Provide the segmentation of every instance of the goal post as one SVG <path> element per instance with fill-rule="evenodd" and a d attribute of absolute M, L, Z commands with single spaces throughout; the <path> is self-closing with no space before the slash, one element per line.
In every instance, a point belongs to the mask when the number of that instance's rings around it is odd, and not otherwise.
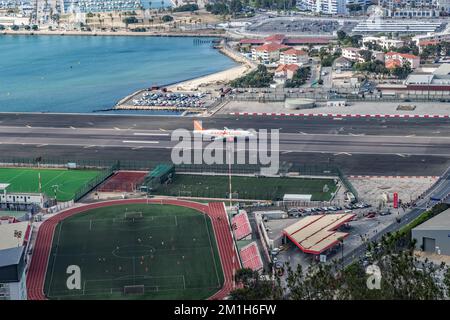
<path fill-rule="evenodd" d="M 126 211 L 124 214 L 124 219 L 130 221 L 138 220 L 143 219 L 143 212 L 141 211 Z"/>
<path fill-rule="evenodd" d="M 143 285 L 128 285 L 123 287 L 123 293 L 126 295 L 141 295 L 145 293 L 145 286 Z"/>

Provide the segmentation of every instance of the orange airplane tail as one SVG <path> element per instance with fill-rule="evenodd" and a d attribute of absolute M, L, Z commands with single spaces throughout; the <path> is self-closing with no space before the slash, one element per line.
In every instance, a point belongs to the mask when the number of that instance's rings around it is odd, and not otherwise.
<path fill-rule="evenodd" d="M 195 120 L 194 121 L 194 131 L 203 131 L 202 125 L 201 121 Z"/>

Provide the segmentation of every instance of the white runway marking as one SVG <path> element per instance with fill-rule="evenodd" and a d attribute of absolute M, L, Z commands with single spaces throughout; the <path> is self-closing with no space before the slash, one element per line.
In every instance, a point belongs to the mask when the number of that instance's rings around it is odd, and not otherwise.
<path fill-rule="evenodd" d="M 149 133 L 135 132 L 134 135 L 139 136 L 169 136 L 169 134 L 167 133 Z"/>
<path fill-rule="evenodd" d="M 343 155 L 352 156 L 352 154 L 347 152 L 340 152 L 338 153 L 334 153 L 334 155 Z"/>
<path fill-rule="evenodd" d="M 121 142 L 126 143 L 144 143 L 153 144 L 157 144 L 160 142 L 158 141 L 147 141 L 131 140 L 125 140 Z"/>

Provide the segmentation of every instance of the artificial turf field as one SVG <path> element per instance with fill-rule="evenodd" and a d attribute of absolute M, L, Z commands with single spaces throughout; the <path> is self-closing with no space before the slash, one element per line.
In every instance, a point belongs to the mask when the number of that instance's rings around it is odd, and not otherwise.
<path fill-rule="evenodd" d="M 101 172 L 96 170 L 82 170 L 52 169 L 20 168 L 0 168 L 0 183 L 9 183 L 10 185 L 7 190 L 7 192 L 39 192 L 39 179 L 38 175 L 40 172 L 41 178 L 42 192 L 50 197 L 54 197 L 54 186 L 57 185 L 57 189 L 56 196 L 58 201 L 67 201 L 73 199 L 77 191 L 95 177 Z"/>
<path fill-rule="evenodd" d="M 224 280 L 216 243 L 210 219 L 196 210 L 176 206 L 153 204 L 132 204 L 105 207 L 78 214 L 66 219 L 57 225 L 53 239 L 52 249 L 46 274 L 45 291 L 46 296 L 51 299 L 205 299 L 211 296 L 221 288 Z M 68 290 L 66 286 L 67 277 L 66 270 L 69 265 L 78 265 L 81 270 L 81 290 Z M 144 285 L 145 293 L 138 295 L 124 295 L 124 286 Z M 138 216 L 133 220 L 130 216 Z"/>
<path fill-rule="evenodd" d="M 333 179 L 292 178 L 262 177 L 232 176 L 232 187 L 233 193 L 237 193 L 233 198 L 248 199 L 271 200 L 282 200 L 284 194 L 312 194 L 312 201 L 327 201 L 331 199 L 332 193 L 336 191 L 336 185 Z M 177 196 L 208 197 L 215 198 L 228 198 L 229 186 L 228 176 L 193 175 L 183 174 L 176 174 L 173 180 L 170 184 L 158 187 L 154 194 Z M 323 192 L 324 185 L 328 185 L 328 192 Z"/>

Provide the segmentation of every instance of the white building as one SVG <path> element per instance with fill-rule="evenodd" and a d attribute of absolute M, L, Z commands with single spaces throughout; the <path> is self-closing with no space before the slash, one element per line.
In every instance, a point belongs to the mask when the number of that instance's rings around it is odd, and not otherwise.
<path fill-rule="evenodd" d="M 349 14 L 348 5 L 354 4 L 358 4 L 363 6 L 371 4 L 372 0 L 301 0 L 297 2 L 297 6 L 302 9 L 324 14 L 331 14 L 329 15 L 338 14 Z"/>
<path fill-rule="evenodd" d="M 363 46 L 363 47 L 367 49 L 366 43 L 372 43 L 378 45 L 384 49 L 388 50 L 391 48 L 399 48 L 403 46 L 404 45 L 404 41 L 396 39 L 390 39 L 385 36 L 379 37 L 370 36 L 366 36 L 362 38 Z"/>
<path fill-rule="evenodd" d="M 361 57 L 359 53 L 359 51 L 362 49 L 358 48 L 350 47 L 345 47 L 347 48 L 342 48 L 342 57 L 343 57 L 351 61 L 360 61 Z"/>
<path fill-rule="evenodd" d="M 31 232 L 31 226 L 28 221 L 15 223 L 5 224 L 0 224 L 0 300 L 26 300 L 27 298 L 26 278 L 27 254 Z"/>
<path fill-rule="evenodd" d="M 302 50 L 292 49 L 287 49 L 289 50 L 281 51 L 280 54 L 280 64 L 293 64 L 302 65 L 308 63 L 309 60 L 308 53 Z"/>
<path fill-rule="evenodd" d="M 351 32 L 358 34 L 383 33 L 392 33 L 415 34 L 431 32 L 435 32 L 442 25 L 442 21 L 432 21 L 428 20 L 424 21 L 419 21 L 412 19 L 390 19 L 388 20 L 377 17 L 371 17 L 358 23 L 358 25 Z"/>
<path fill-rule="evenodd" d="M 27 193 L 9 192 L 8 190 L 9 184 L 0 183 L 0 206 L 9 208 L 16 206 L 23 206 L 34 205 L 38 206 L 42 208 L 46 207 L 48 201 L 48 197 L 43 193 Z"/>
<path fill-rule="evenodd" d="M 283 50 L 289 49 L 290 47 L 280 44 L 272 43 L 268 43 L 261 46 L 255 47 L 257 48 L 252 48 L 252 60 L 265 63 L 269 63 L 271 62 L 278 61 L 280 58 L 280 51 Z"/>

